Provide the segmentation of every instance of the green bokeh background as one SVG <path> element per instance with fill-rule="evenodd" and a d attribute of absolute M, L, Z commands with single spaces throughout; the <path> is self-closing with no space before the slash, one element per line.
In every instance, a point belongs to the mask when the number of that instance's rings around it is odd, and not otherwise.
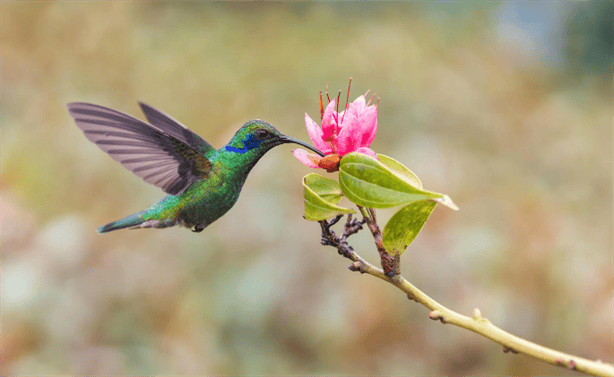
<path fill-rule="evenodd" d="M 263 118 L 288 135 L 307 140 L 303 113 L 318 117 L 318 93 L 329 80 L 332 94 L 347 87 L 348 78 L 353 76 L 352 99 L 369 88 L 380 96 L 379 132 L 371 148 L 397 159 L 418 174 L 427 189 L 449 194 L 461 209 L 458 213 L 439 206 L 403 258 L 403 274 L 415 285 L 450 308 L 469 315 L 476 306 L 497 326 L 537 343 L 577 355 L 612 362 L 612 2 L 526 3 L 391 3 L 369 2 L 325 3 L 4 2 L 1 9 L 2 71 L 2 374 L 236 374 L 574 375 L 569 371 L 501 352 L 501 347 L 470 332 L 428 320 L 428 310 L 412 302 L 392 286 L 347 270 L 349 262 L 319 243 L 319 224 L 303 220 L 303 176 L 313 171 L 292 158 L 290 145 L 275 148 L 254 168 L 234 209 L 199 235 L 183 229 L 120 231 L 101 236 L 94 231 L 99 226 L 147 207 L 164 194 L 127 171 L 87 141 L 66 112 L 65 103 L 85 100 L 141 117 L 136 100 L 142 100 L 170 114 L 220 148 L 247 119 Z M 377 263 L 377 253 L 367 231 L 351 238 L 358 253 Z M 378 211 L 382 226 L 394 211 Z"/>

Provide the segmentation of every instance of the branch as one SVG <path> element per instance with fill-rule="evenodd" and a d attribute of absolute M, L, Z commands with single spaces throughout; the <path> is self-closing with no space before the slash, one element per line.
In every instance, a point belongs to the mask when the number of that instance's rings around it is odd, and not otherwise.
<path fill-rule="evenodd" d="M 400 254 L 395 259 L 387 252 L 383 244 L 382 233 L 376 221 L 375 209 L 371 208 L 365 208 L 361 206 L 357 206 L 363 216 L 363 220 L 366 221 L 367 225 L 373 236 L 377 250 L 380 256 L 382 266 L 386 276 L 391 277 L 400 274 Z"/>
<path fill-rule="evenodd" d="M 513 335 L 495 326 L 487 319 L 482 317 L 479 309 L 475 308 L 472 317 L 468 317 L 451 310 L 437 302 L 414 286 L 403 277 L 397 269 L 398 274 L 390 276 L 368 262 L 355 252 L 347 242 L 347 238 L 361 229 L 362 225 L 366 222 L 374 237 L 379 252 L 380 246 L 377 239 L 379 228 L 375 222 L 375 214 L 373 210 L 359 207 L 363 217 L 362 222 L 358 222 L 349 215 L 341 238 L 337 237 L 331 226 L 337 223 L 343 217 L 340 215 L 329 222 L 325 221 L 320 221 L 322 229 L 322 244 L 335 247 L 341 255 L 353 261 L 349 269 L 374 276 L 395 286 L 405 293 L 409 299 L 417 302 L 430 309 L 429 319 L 438 320 L 444 324 L 451 324 L 467 329 L 490 339 L 503 346 L 503 352 L 520 353 L 525 354 L 543 362 L 588 374 L 599 376 L 614 376 L 614 366 L 600 361 L 594 361 L 571 355 L 544 347 Z M 383 252 L 389 255 L 382 245 Z M 379 232 L 380 241 L 381 243 L 381 232 Z M 373 224 L 378 227 L 372 229 Z"/>

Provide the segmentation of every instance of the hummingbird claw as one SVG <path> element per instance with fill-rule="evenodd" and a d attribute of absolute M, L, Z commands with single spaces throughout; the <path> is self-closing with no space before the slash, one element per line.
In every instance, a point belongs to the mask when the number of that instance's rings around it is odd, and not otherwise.
<path fill-rule="evenodd" d="M 195 225 L 194 229 L 192 229 L 193 232 L 198 233 L 202 232 L 205 229 L 206 225 L 200 224 L 196 225 Z"/>

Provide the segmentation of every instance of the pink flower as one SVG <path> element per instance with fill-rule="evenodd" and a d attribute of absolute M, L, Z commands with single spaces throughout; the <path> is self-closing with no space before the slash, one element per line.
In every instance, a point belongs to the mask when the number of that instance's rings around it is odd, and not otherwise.
<path fill-rule="evenodd" d="M 307 131 L 315 147 L 328 156 L 323 158 L 315 154 L 299 149 L 292 151 L 296 158 L 305 165 L 314 168 L 326 168 L 329 172 L 337 170 L 334 165 L 338 166 L 338 162 L 342 156 L 352 152 L 357 152 L 376 157 L 375 152 L 369 148 L 377 132 L 377 107 L 366 102 L 363 94 L 353 102 L 346 106 L 346 110 L 339 113 L 337 108 L 338 98 L 331 101 L 323 112 L 321 102 L 322 125 L 321 129 L 306 113 L 305 118 Z M 338 155 L 338 157 L 329 157 L 329 155 Z"/>

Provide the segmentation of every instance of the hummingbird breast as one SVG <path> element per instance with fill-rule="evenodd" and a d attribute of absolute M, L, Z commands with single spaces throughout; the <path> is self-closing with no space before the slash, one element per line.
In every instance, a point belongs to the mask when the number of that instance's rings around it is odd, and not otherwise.
<path fill-rule="evenodd" d="M 218 219 L 231 209 L 238 199 L 241 187 L 219 177 L 214 177 L 206 181 L 195 182 L 184 194 L 180 200 L 182 204 L 176 218 L 179 224 L 190 228 L 195 227 L 199 230 L 201 230 Z"/>
<path fill-rule="evenodd" d="M 213 170 L 208 179 L 195 182 L 184 192 L 178 196 L 168 195 L 159 202 L 153 205 L 147 212 L 147 222 L 142 225 L 148 227 L 166 227 L 176 225 L 180 225 L 200 231 L 228 212 L 237 201 L 245 179 L 241 176 L 237 178 L 233 171 L 217 163 L 217 169 Z"/>

